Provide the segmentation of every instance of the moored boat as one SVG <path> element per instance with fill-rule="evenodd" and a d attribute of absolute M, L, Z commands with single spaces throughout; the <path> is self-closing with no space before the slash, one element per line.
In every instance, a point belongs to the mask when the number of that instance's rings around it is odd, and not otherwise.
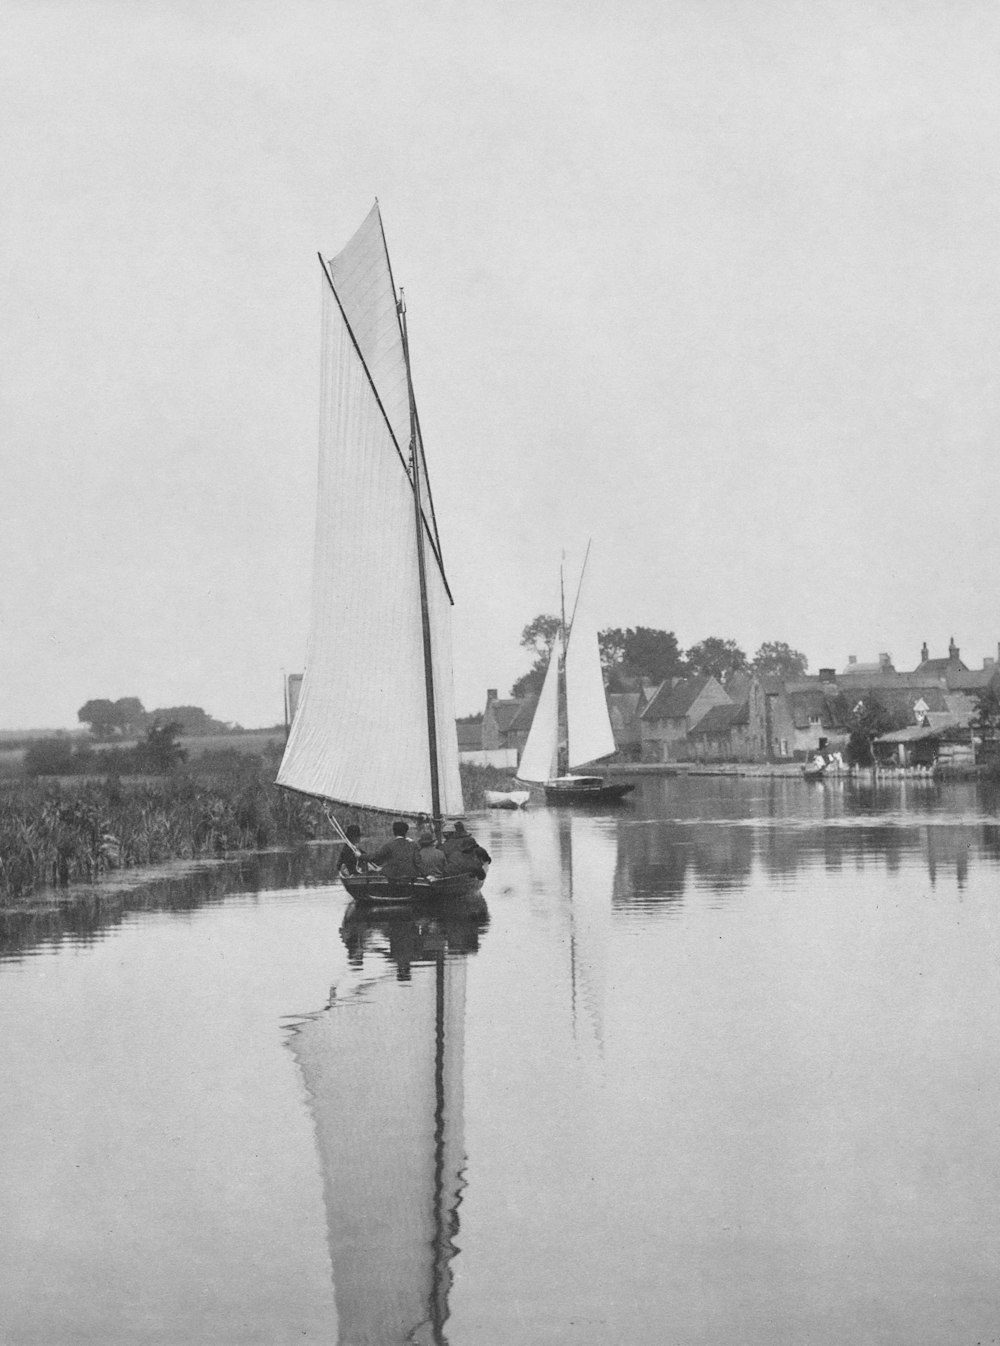
<path fill-rule="evenodd" d="M 633 791 L 634 785 L 630 783 L 614 783 L 599 775 L 592 776 L 572 774 L 546 781 L 544 785 L 545 798 L 549 803 L 597 804 L 616 803 Z"/>
<path fill-rule="evenodd" d="M 525 808 L 530 798 L 530 791 L 515 791 L 507 792 L 484 790 L 484 800 L 489 809 L 502 809 L 511 810 Z"/>
<path fill-rule="evenodd" d="M 452 677 L 450 597 L 410 369 L 405 302 L 394 284 L 378 203 L 343 250 L 330 260 L 322 258 L 323 322 L 318 500 L 311 617 L 305 672 L 277 781 L 280 786 L 324 801 L 334 831 L 346 841 L 334 808 L 429 819 L 439 843 L 445 818 L 463 813 Z M 438 879 L 402 878 L 371 871 L 349 876 L 343 882 L 356 902 L 367 905 L 430 901 L 478 890 L 483 874 L 465 873 Z"/>

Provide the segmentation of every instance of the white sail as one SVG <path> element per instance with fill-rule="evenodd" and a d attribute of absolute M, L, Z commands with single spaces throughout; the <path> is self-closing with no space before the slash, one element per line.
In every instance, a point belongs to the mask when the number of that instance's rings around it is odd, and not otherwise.
<path fill-rule="evenodd" d="M 352 294 L 351 309 L 363 313 L 362 293 L 366 283 L 379 317 L 367 326 L 357 317 L 373 363 L 362 360 L 337 299 L 324 278 L 320 458 L 311 622 L 306 664 L 299 703 L 278 777 L 279 785 L 357 807 L 399 813 L 433 813 L 421 603 L 417 563 L 417 532 L 412 484 L 390 423 L 398 411 L 398 364 L 389 338 L 390 318 L 399 343 L 398 318 L 386 310 L 386 284 L 391 298 L 391 279 L 376 212 L 331 267 Z M 451 661 L 450 600 L 433 548 L 425 549 L 442 813 L 462 812 Z M 388 371 L 387 398 L 377 395 L 369 375 L 383 363 Z M 339 263 L 348 255 L 366 259 L 346 269 Z"/>
<path fill-rule="evenodd" d="M 608 707 L 600 660 L 597 627 L 589 615 L 581 592 L 573 619 L 566 652 L 565 669 L 568 742 L 568 764 L 571 769 L 613 754 L 616 748 Z"/>
<path fill-rule="evenodd" d="M 408 454 L 411 435 L 407 368 L 397 312 L 397 301 L 386 249 L 379 208 L 376 203 L 361 226 L 339 254 L 329 261 L 329 271 L 347 320 L 372 379 L 401 453 Z"/>
<path fill-rule="evenodd" d="M 528 782 L 543 782 L 554 777 L 557 773 L 559 725 L 558 708 L 558 673 L 561 650 L 561 639 L 557 636 L 552 648 L 542 689 L 516 774 L 518 779 Z"/>

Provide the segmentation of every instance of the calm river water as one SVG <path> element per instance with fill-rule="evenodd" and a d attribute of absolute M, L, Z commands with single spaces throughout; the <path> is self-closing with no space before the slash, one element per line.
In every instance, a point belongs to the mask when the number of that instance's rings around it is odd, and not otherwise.
<path fill-rule="evenodd" d="M 544 809 L 472 818 L 473 829 L 494 856 L 483 905 L 434 917 L 358 920 L 329 874 L 329 847 L 160 878 L 135 894 L 95 897 L 72 912 L 0 917 L 0 1341 L 26 1346 L 323 1342 L 359 1346 L 561 1343 L 641 1346 L 978 1345 L 1000 1337 L 1000 804 L 976 785 L 896 784 L 867 790 L 847 782 L 644 778 L 630 807 L 608 815 Z"/>

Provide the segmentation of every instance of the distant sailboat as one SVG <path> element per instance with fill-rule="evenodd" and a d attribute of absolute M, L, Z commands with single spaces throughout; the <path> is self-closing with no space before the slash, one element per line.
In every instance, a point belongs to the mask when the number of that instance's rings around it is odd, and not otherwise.
<path fill-rule="evenodd" d="M 323 260 L 323 323 L 320 463 L 312 609 L 306 668 L 277 782 L 280 786 L 351 808 L 431 818 L 439 838 L 444 817 L 463 812 L 453 693 L 450 612 L 452 600 L 444 570 L 410 368 L 405 305 L 394 284 L 378 204 L 338 256 Z M 437 880 L 394 880 L 366 872 L 342 880 L 354 899 L 361 902 L 400 901 L 464 895 L 477 889 L 483 880 L 467 874 Z"/>
<path fill-rule="evenodd" d="M 543 784 L 546 800 L 555 803 L 615 803 L 635 788 L 630 784 L 612 784 L 600 775 L 571 774 L 572 768 L 600 760 L 616 752 L 603 678 L 596 625 L 588 616 L 585 603 L 581 603 L 586 556 L 569 624 L 563 611 L 535 712 L 516 775 L 521 782 Z"/>

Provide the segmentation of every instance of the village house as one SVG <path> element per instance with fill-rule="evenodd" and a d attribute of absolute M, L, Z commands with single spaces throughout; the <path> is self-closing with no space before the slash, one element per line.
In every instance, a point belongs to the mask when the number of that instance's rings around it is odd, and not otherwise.
<path fill-rule="evenodd" d="M 519 755 L 524 746 L 533 716 L 537 698 L 500 699 L 494 687 L 487 690 L 487 698 L 482 723 L 482 746 L 483 750 L 512 749 Z"/>
<path fill-rule="evenodd" d="M 661 762 L 689 759 L 695 751 L 689 739 L 690 732 L 713 705 L 733 705 L 721 682 L 709 675 L 687 679 L 668 679 L 661 685 L 640 714 L 642 761 Z"/>
<path fill-rule="evenodd" d="M 607 693 L 607 701 L 610 721 L 618 754 L 624 760 L 637 761 L 641 759 L 641 713 L 647 703 L 648 697 L 644 688 L 635 691 Z"/>

